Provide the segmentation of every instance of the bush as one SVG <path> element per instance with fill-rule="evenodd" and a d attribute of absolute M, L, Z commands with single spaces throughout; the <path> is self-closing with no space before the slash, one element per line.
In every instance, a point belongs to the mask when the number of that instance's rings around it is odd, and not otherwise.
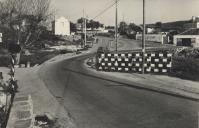
<path fill-rule="evenodd" d="M 192 80 L 199 80 L 199 59 L 197 59 L 193 57 L 187 57 L 179 56 L 175 56 L 174 58 L 173 56 L 173 61 L 172 74 L 179 77 Z"/>
<path fill-rule="evenodd" d="M 136 34 L 127 34 L 127 37 L 130 39 L 136 39 Z"/>
<path fill-rule="evenodd" d="M 9 55 L 0 55 L 0 67 L 6 67 L 11 64 L 11 59 Z"/>

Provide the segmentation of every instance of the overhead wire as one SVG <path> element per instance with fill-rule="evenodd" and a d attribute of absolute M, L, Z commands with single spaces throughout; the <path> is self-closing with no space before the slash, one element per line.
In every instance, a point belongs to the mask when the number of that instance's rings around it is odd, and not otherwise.
<path fill-rule="evenodd" d="M 97 18 L 103 14 L 115 5 L 116 3 L 120 1 L 121 0 L 117 0 L 117 2 L 115 0 L 114 3 L 109 6 L 102 11 L 98 14 L 91 20 L 93 20 Z"/>

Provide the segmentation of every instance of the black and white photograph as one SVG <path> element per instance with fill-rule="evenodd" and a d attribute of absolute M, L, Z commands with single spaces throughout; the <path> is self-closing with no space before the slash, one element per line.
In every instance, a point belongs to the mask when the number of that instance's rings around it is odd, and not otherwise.
<path fill-rule="evenodd" d="M 199 0 L 0 0 L 0 128 L 199 128 Z"/>

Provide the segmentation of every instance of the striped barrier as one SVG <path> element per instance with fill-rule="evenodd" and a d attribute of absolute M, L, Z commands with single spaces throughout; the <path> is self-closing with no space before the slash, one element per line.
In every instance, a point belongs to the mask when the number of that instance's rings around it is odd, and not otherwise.
<path fill-rule="evenodd" d="M 14 68 L 15 64 L 15 57 L 12 53 L 11 58 L 12 56 L 11 61 L 10 74 L 10 78 L 11 76 L 10 80 L 10 84 L 11 88 L 10 87 L 11 90 L 9 91 L 15 91 L 13 92 L 17 91 L 17 84 L 15 78 L 15 66 Z"/>
<path fill-rule="evenodd" d="M 96 61 L 96 69 L 99 70 L 103 71 L 128 72 L 142 72 L 143 58 L 142 53 L 138 53 L 103 53 L 97 54 Z M 144 69 L 146 73 L 169 73 L 172 66 L 172 54 L 170 53 L 164 52 L 166 53 L 157 53 L 153 52 L 155 53 L 145 53 Z"/>

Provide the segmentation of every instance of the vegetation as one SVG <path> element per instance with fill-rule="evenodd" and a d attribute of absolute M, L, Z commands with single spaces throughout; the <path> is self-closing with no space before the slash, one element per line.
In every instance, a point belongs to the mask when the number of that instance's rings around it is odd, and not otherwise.
<path fill-rule="evenodd" d="M 76 24 L 72 22 L 70 22 L 70 28 L 71 32 L 76 32 L 77 31 Z"/>
<path fill-rule="evenodd" d="M 185 49 L 178 52 L 174 55 L 173 60 L 172 74 L 179 77 L 186 79 L 197 80 L 199 80 L 199 74 L 198 76 L 199 72 L 199 49 L 189 48 L 187 49 Z"/>
<path fill-rule="evenodd" d="M 0 3 L 0 26 L 5 29 L 8 29 L 5 31 L 9 31 L 9 35 L 6 33 L 9 36 L 6 38 L 4 38 L 4 42 L 10 43 L 13 42 L 19 42 L 22 47 L 24 47 L 29 46 L 37 41 L 42 33 L 47 30 L 47 24 L 52 15 L 52 13 L 50 10 L 50 0 L 33 0 L 35 1 L 29 0 L 7 0 Z"/>
<path fill-rule="evenodd" d="M 55 36 L 48 30 L 49 24 L 51 24 L 53 13 L 52 9 L 51 8 L 51 0 L 3 0 L 0 4 L 0 29 L 3 34 L 3 40 L 4 48 L 8 48 L 8 45 L 13 43 L 17 43 L 21 46 L 22 50 L 20 54 L 17 55 L 18 60 L 17 64 L 24 63 L 25 63 L 26 58 L 31 56 L 26 56 L 22 53 L 27 49 L 32 52 L 34 48 L 35 51 L 30 55 L 36 55 L 40 54 L 41 56 L 40 50 L 41 50 L 47 46 L 45 45 L 53 45 L 60 41 L 60 37 L 56 36 Z M 45 51 L 41 58 L 40 56 L 39 59 L 34 59 L 37 57 L 34 57 L 32 59 L 33 64 L 39 63 L 39 64 L 51 56 L 50 52 L 46 53 Z M 0 66 L 8 66 L 10 62 L 8 53 L 4 55 L 1 54 L 0 61 Z M 52 56 L 56 54 L 52 53 Z M 0 51 L 3 51 L 2 48 Z M 21 59 L 19 58 L 22 57 Z"/>
<path fill-rule="evenodd" d="M 78 24 L 82 24 L 84 21 L 85 19 L 87 23 L 86 24 L 87 28 L 91 28 L 93 31 L 93 29 L 97 29 L 104 26 L 103 24 L 102 24 L 98 21 L 90 20 L 82 18 L 78 19 L 77 22 Z"/>
<path fill-rule="evenodd" d="M 127 23 L 123 21 L 121 22 L 120 22 L 118 30 L 119 30 L 120 35 L 124 35 L 130 38 L 135 39 L 135 36 L 137 32 L 142 32 L 142 28 L 139 26 L 133 23 L 127 24 Z"/>

